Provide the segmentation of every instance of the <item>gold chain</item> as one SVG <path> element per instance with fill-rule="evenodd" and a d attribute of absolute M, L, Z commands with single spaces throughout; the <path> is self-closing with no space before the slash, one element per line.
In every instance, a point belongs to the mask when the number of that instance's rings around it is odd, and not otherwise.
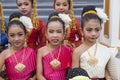
<path fill-rule="evenodd" d="M 37 5 L 36 0 L 33 0 L 33 6 L 32 19 L 33 26 L 36 30 L 39 26 L 40 28 L 38 16 Z"/>
<path fill-rule="evenodd" d="M 0 16 L 1 24 L 0 22 L 1 26 L 1 30 L 4 34 L 5 30 L 5 24 L 4 20 L 5 20 L 3 9 L 2 3 L 0 1 Z"/>
<path fill-rule="evenodd" d="M 24 58 L 25 50 L 24 48 L 23 53 L 21 63 L 25 62 L 24 61 Z M 15 54 L 16 53 L 13 54 L 17 64 L 19 63 Z"/>
<path fill-rule="evenodd" d="M 60 56 L 61 48 L 61 44 L 58 52 L 58 57 L 56 59 L 58 60 Z M 50 53 L 52 57 L 53 61 L 55 59 L 52 53 L 52 50 L 50 50 Z M 50 47 L 48 48 L 50 49 Z"/>
<path fill-rule="evenodd" d="M 70 0 L 70 17 L 72 20 L 70 26 L 72 29 L 76 30 L 76 26 L 75 23 L 76 25 L 74 13 L 73 0 Z"/>
<path fill-rule="evenodd" d="M 96 44 L 94 54 L 95 57 L 97 50 L 97 42 Z M 89 56 L 91 56 L 89 51 L 87 50 Z"/>

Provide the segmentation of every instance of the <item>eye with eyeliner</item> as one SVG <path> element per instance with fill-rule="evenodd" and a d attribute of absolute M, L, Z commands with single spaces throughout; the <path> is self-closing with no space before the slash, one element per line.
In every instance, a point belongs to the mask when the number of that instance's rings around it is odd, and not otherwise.
<path fill-rule="evenodd" d="M 19 7 L 23 5 L 20 3 L 17 4 Z"/>
<path fill-rule="evenodd" d="M 89 32 L 93 31 L 92 30 L 92 28 L 85 29 Z"/>
<path fill-rule="evenodd" d="M 67 3 L 63 3 L 63 6 L 67 6 Z"/>
<path fill-rule="evenodd" d="M 18 33 L 18 36 L 22 36 L 23 34 L 22 33 Z"/>
<path fill-rule="evenodd" d="M 57 33 L 62 33 L 62 30 L 57 30 Z"/>
<path fill-rule="evenodd" d="M 24 3 L 25 6 L 26 4 L 26 6 L 30 4 L 26 3 L 28 2 Z"/>
<path fill-rule="evenodd" d="M 12 37 L 16 36 L 13 34 L 8 35 L 11 37 Z"/>
<path fill-rule="evenodd" d="M 55 5 L 59 6 L 62 4 L 58 3 Z"/>
<path fill-rule="evenodd" d="M 96 27 L 95 31 L 98 32 L 101 30 L 97 28 Z"/>

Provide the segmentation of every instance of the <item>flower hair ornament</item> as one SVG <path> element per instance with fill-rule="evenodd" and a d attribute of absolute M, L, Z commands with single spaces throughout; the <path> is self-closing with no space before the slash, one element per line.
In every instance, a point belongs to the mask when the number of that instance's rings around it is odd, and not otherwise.
<path fill-rule="evenodd" d="M 58 16 L 62 19 L 65 24 L 65 28 L 68 28 L 71 21 L 72 21 L 68 14 L 59 13 Z"/>
<path fill-rule="evenodd" d="M 25 16 L 21 16 L 20 18 L 15 18 L 11 19 L 11 21 L 18 20 L 23 23 L 23 24 L 26 28 L 27 31 L 29 32 L 31 32 L 29 31 L 33 29 L 33 25 L 31 19 L 29 17 Z"/>
<path fill-rule="evenodd" d="M 95 8 L 95 9 L 97 12 L 98 17 L 102 19 L 103 22 L 106 22 L 108 20 L 108 16 L 106 14 L 103 9 L 99 8 Z"/>
<path fill-rule="evenodd" d="M 83 75 L 79 76 L 76 76 L 71 79 L 68 80 L 92 80 L 90 79 L 86 76 L 81 76 Z"/>
<path fill-rule="evenodd" d="M 33 29 L 33 25 L 31 19 L 29 17 L 25 16 L 21 16 L 20 19 L 20 20 L 24 25 L 26 27 L 27 31 L 29 31 Z"/>

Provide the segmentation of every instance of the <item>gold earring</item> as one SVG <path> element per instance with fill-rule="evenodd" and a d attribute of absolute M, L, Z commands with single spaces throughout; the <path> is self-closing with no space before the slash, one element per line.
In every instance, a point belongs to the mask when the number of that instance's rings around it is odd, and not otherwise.
<path fill-rule="evenodd" d="M 82 41 L 83 42 L 84 42 L 84 38 L 83 35 L 81 39 Z"/>
<path fill-rule="evenodd" d="M 27 47 L 27 43 L 25 38 L 24 48 L 25 47 Z"/>
<path fill-rule="evenodd" d="M 8 49 L 10 49 L 11 45 L 8 41 L 7 47 L 8 45 Z"/>
<path fill-rule="evenodd" d="M 48 45 L 49 41 L 47 39 L 46 41 L 46 45 Z"/>

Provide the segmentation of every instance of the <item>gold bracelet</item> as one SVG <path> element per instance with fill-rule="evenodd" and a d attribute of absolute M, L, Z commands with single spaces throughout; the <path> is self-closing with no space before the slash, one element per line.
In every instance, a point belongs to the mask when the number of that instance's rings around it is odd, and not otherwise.
<path fill-rule="evenodd" d="M 112 80 L 112 77 L 111 76 L 107 76 L 106 79 L 107 80 Z"/>
<path fill-rule="evenodd" d="M 28 80 L 33 80 L 33 78 L 29 78 Z"/>
<path fill-rule="evenodd" d="M 105 79 L 108 80 L 112 80 L 110 77 L 109 79 Z"/>

